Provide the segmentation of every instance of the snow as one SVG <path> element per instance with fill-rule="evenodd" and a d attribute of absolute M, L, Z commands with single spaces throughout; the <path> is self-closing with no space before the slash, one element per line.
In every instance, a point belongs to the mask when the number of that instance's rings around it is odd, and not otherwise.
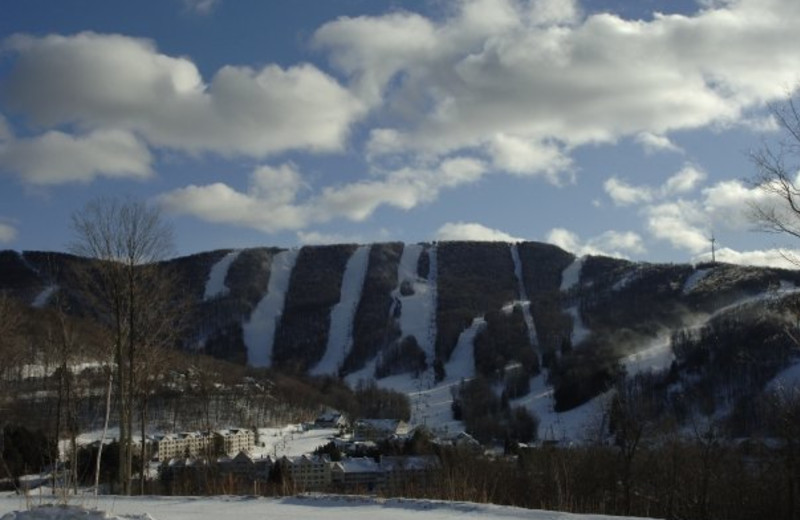
<path fill-rule="evenodd" d="M 765 390 L 770 391 L 795 391 L 800 389 L 800 361 L 797 361 L 777 374 L 765 387 Z"/>
<path fill-rule="evenodd" d="M 229 268 L 237 258 L 241 251 L 234 251 L 225 255 L 221 260 L 214 264 L 210 270 L 206 284 L 204 296 L 204 300 L 208 300 L 225 295 L 229 292 L 229 288 L 226 286 L 225 282 Z"/>
<path fill-rule="evenodd" d="M 315 429 L 305 430 L 299 425 L 289 425 L 281 428 L 259 428 L 257 446 L 250 449 L 251 454 L 255 456 L 292 457 L 314 452 L 319 447 L 328 444 L 338 431 L 337 429 Z"/>
<path fill-rule="evenodd" d="M 454 433 L 463 431 L 463 423 L 452 418 L 452 389 L 463 381 L 471 379 L 474 375 L 474 338 L 485 324 L 484 318 L 476 318 L 469 327 L 460 334 L 457 344 L 445 366 L 446 379 L 434 385 L 432 370 L 415 379 L 412 374 L 400 374 L 376 380 L 380 387 L 407 394 L 411 402 L 412 408 L 411 424 L 423 425 L 440 434 Z M 363 370 L 348 376 L 346 380 L 351 386 L 374 373 L 374 361 Z"/>
<path fill-rule="evenodd" d="M 690 294 L 699 283 L 712 272 L 712 268 L 705 268 L 703 269 L 699 269 L 692 273 L 687 279 L 684 284 L 683 291 L 684 296 Z"/>
<path fill-rule="evenodd" d="M 339 302 L 331 310 L 329 336 L 324 356 L 310 372 L 313 375 L 336 374 L 348 354 L 353 342 L 352 336 L 353 322 L 360 299 L 369 261 L 370 246 L 366 245 L 357 248 L 347 262 L 341 285 Z"/>
<path fill-rule="evenodd" d="M 398 286 L 393 292 L 393 296 L 400 306 L 400 313 L 399 324 L 401 332 L 401 337 L 414 336 L 422 350 L 426 353 L 429 365 L 434 357 L 435 335 L 436 288 L 436 246 L 429 248 L 430 266 L 429 280 L 423 279 L 417 275 L 417 267 L 420 256 L 424 249 L 423 244 L 409 244 L 404 247 L 398 267 Z M 400 293 L 400 286 L 404 281 L 409 282 L 413 290 L 413 294 L 405 296 Z"/>
<path fill-rule="evenodd" d="M 43 308 L 48 302 L 53 294 L 58 289 L 58 285 L 49 285 L 42 290 L 34 299 L 31 306 L 35 308 Z"/>
<path fill-rule="evenodd" d="M 671 344 L 671 336 L 670 331 L 664 331 L 659 334 L 650 342 L 636 352 L 629 355 L 622 359 L 622 363 L 625 367 L 628 375 L 633 376 L 641 373 L 662 371 L 669 368 L 675 358 Z"/>
<path fill-rule="evenodd" d="M 262 367 L 271 365 L 272 351 L 275 333 L 282 312 L 292 272 L 300 249 L 291 249 L 277 254 L 273 259 L 267 292 L 255 308 L 248 321 L 243 324 L 243 331 L 244 341 L 248 351 L 248 362 L 251 366 Z"/>
<path fill-rule="evenodd" d="M 568 291 L 578 284 L 580 280 L 580 276 L 584 261 L 585 261 L 585 257 L 576 258 L 568 267 L 566 267 L 562 273 L 562 278 L 560 290 L 565 292 Z"/>
<path fill-rule="evenodd" d="M 515 303 L 521 304 L 525 321 L 529 334 L 529 339 L 532 346 L 538 345 L 538 341 L 534 322 L 530 308 L 530 301 L 524 284 L 523 277 L 522 264 L 518 249 L 518 244 L 511 244 L 511 252 L 514 265 L 514 270 L 518 285 L 518 290 L 520 301 Z"/>
<path fill-rule="evenodd" d="M 511 401 L 512 406 L 522 406 L 535 414 L 540 419 L 539 430 L 539 440 L 556 441 L 565 443 L 586 441 L 598 430 L 601 424 L 609 393 L 602 394 L 579 406 L 570 410 L 559 413 L 554 411 L 554 389 L 546 383 L 547 376 L 543 374 L 532 379 L 530 394 Z"/>
<path fill-rule="evenodd" d="M 2 520 L 89 520 L 112 519 L 167 520 L 213 520 L 232 517 L 243 520 L 268 518 L 272 520 L 302 520 L 322 518 L 329 520 L 463 520 L 467 519 L 500 520 L 625 520 L 625 517 L 613 517 L 602 515 L 578 515 L 487 504 L 394 498 L 388 499 L 361 496 L 305 495 L 276 498 L 222 496 L 208 497 L 130 497 L 114 496 L 86 497 L 77 499 L 82 503 L 68 506 L 48 505 L 29 510 L 23 497 L 5 495 L 0 497 L 0 515 Z M 33 497 L 34 505 L 42 505 L 45 499 L 53 503 L 56 497 Z"/>
<path fill-rule="evenodd" d="M 572 318 L 573 324 L 571 341 L 573 346 L 577 346 L 590 336 L 591 333 L 589 329 L 583 324 L 578 306 L 576 305 L 565 310 Z"/>

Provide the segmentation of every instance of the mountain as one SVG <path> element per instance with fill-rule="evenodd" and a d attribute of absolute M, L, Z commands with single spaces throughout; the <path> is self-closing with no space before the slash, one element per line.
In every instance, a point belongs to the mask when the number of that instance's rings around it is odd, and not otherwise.
<path fill-rule="evenodd" d="M 541 243 L 440 242 L 436 243 L 309 246 L 297 249 L 260 248 L 212 251 L 169 260 L 160 266 L 177 274 L 182 292 L 191 304 L 182 347 L 226 360 L 304 374 L 334 374 L 352 382 L 377 377 L 380 384 L 415 394 L 417 410 L 429 419 L 450 414 L 449 405 L 435 409 L 437 391 L 450 403 L 465 380 L 480 376 L 502 398 L 543 415 L 581 409 L 623 379 L 634 381 L 662 404 L 689 414 L 701 408 L 707 415 L 732 409 L 744 429 L 756 407 L 755 397 L 781 372 L 794 364 L 797 350 L 790 333 L 797 325 L 800 272 L 720 264 L 684 265 L 638 263 L 597 256 L 579 258 L 554 246 Z M 69 312 L 90 316 L 74 270 L 89 261 L 63 253 L 1 251 L 0 256 L 0 289 L 31 307 L 51 306 L 57 293 L 70 302 Z M 547 401 L 535 402 L 534 395 L 547 396 Z"/>

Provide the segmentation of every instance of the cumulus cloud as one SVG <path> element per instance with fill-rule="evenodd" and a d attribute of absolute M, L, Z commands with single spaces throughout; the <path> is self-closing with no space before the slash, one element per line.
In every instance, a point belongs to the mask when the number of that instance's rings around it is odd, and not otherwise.
<path fill-rule="evenodd" d="M 709 218 L 699 205 L 693 202 L 681 200 L 654 205 L 645 210 L 646 220 L 646 227 L 655 239 L 669 241 L 675 248 L 687 250 L 694 254 L 698 254 L 710 248 L 710 241 L 711 234 Z"/>
<path fill-rule="evenodd" d="M 17 230 L 12 224 L 5 222 L 0 221 L 0 243 L 4 243 L 3 244 L 12 242 L 16 239 L 17 235 Z"/>
<path fill-rule="evenodd" d="M 526 143 L 563 143 L 567 150 L 592 142 L 613 142 L 623 136 L 636 136 L 650 149 L 677 150 L 666 137 L 672 131 L 735 122 L 748 108 L 785 96 L 785 87 L 800 82 L 800 43 L 793 36 L 800 17 L 800 5 L 792 0 L 746 0 L 714 4 L 689 16 L 655 14 L 651 20 L 627 20 L 608 12 L 583 17 L 573 2 L 537 1 L 530 3 L 507 1 L 465 1 L 446 18 L 437 21 L 409 13 L 341 19 L 325 24 L 314 36 L 317 47 L 329 51 L 332 64 L 345 74 L 371 102 L 381 97 L 388 114 L 399 116 L 371 132 L 370 150 L 377 155 L 411 151 L 444 154 L 468 148 L 494 153 L 500 133 Z M 516 162 L 501 155 L 498 164 Z M 528 151 L 519 147 L 522 164 Z"/>
<path fill-rule="evenodd" d="M 800 264 L 800 251 L 796 250 L 778 249 L 757 250 L 749 251 L 738 251 L 728 248 L 722 248 L 716 251 L 716 260 L 721 262 L 744 265 L 762 266 L 789 269 L 797 269 Z M 712 254 L 709 252 L 697 256 L 692 260 L 695 262 L 707 262 L 712 260 Z"/>
<path fill-rule="evenodd" d="M 490 228 L 478 223 L 457 222 L 443 224 L 435 233 L 435 239 L 443 241 L 476 241 L 499 242 L 520 242 L 525 240 L 523 238 L 515 237 L 507 233 L 497 229 Z"/>
<path fill-rule="evenodd" d="M 151 168 L 152 156 L 146 146 L 128 132 L 116 130 L 98 130 L 84 136 L 75 136 L 58 131 L 49 131 L 39 136 L 28 139 L 11 139 L 0 143 L 0 170 L 18 175 L 23 181 L 38 185 L 52 185 L 70 182 L 88 182 L 99 176 L 113 178 L 127 177 L 140 179 L 150 177 L 153 173 Z"/>
<path fill-rule="evenodd" d="M 643 203 L 652 200 L 653 196 L 652 190 L 647 187 L 640 187 L 631 185 L 615 177 L 611 177 L 604 182 L 604 189 L 616 206 L 625 206 Z"/>
<path fill-rule="evenodd" d="M 685 193 L 693 191 L 699 183 L 706 179 L 707 174 L 693 165 L 688 164 L 678 172 L 667 180 L 661 189 L 662 195 L 667 196 Z"/>
<path fill-rule="evenodd" d="M 668 138 L 662 135 L 658 135 L 648 132 L 642 132 L 637 135 L 635 139 L 644 149 L 647 153 L 666 152 L 672 152 L 683 153 L 682 149 L 676 145 Z"/>
<path fill-rule="evenodd" d="M 300 243 L 304 245 L 317 245 L 338 244 L 361 243 L 365 242 L 363 238 L 359 235 L 348 235 L 336 233 L 324 233 L 316 231 L 310 231 L 306 232 L 302 231 L 298 231 L 296 235 Z"/>
<path fill-rule="evenodd" d="M 441 191 L 477 181 L 486 173 L 486 165 L 476 159 L 455 157 L 444 160 L 430 168 L 403 168 L 386 173 L 382 178 L 359 181 L 338 186 L 328 186 L 302 200 L 299 196 L 304 186 L 300 174 L 292 164 L 285 164 L 277 168 L 264 166 L 252 172 L 250 185 L 245 192 L 238 191 L 223 183 L 217 183 L 201 186 L 193 185 L 168 192 L 157 197 L 161 204 L 171 212 L 193 216 L 209 222 L 233 224 L 268 232 L 305 229 L 309 226 L 341 218 L 353 221 L 362 221 L 369 217 L 382 205 L 407 210 L 436 199 Z"/>
<path fill-rule="evenodd" d="M 337 151 L 344 146 L 351 124 L 364 114 L 364 106 L 332 77 L 310 64 L 303 64 L 285 68 L 270 64 L 259 69 L 236 66 L 224 66 L 206 84 L 194 63 L 187 58 L 168 56 L 159 52 L 151 41 L 118 35 L 108 35 L 86 32 L 71 36 L 52 35 L 39 38 L 22 35 L 9 38 L 4 44 L 15 53 L 11 68 L 4 84 L 2 94 L 9 107 L 21 113 L 38 126 L 51 127 L 71 124 L 91 130 L 112 128 L 136 133 L 151 145 L 192 153 L 212 152 L 220 154 L 260 157 L 287 150 Z"/>
<path fill-rule="evenodd" d="M 563 228 L 554 228 L 547 234 L 546 241 L 558 246 L 579 256 L 588 255 L 599 255 L 626 258 L 631 254 L 642 254 L 646 252 L 641 236 L 633 232 L 623 232 L 610 230 L 583 242 L 576 233 Z"/>

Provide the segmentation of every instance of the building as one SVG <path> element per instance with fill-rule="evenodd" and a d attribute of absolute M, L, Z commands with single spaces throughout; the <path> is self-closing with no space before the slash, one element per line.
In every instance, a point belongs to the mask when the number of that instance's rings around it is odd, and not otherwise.
<path fill-rule="evenodd" d="M 315 420 L 314 427 L 319 428 L 331 429 L 332 428 L 345 428 L 347 425 L 347 421 L 344 415 L 335 411 L 327 411 L 324 413 L 319 415 Z"/>
<path fill-rule="evenodd" d="M 234 455 L 242 451 L 249 451 L 255 444 L 255 434 L 252 430 L 238 428 L 219 430 L 211 433 L 197 432 L 183 432 L 175 434 L 161 434 L 149 438 L 153 449 L 153 459 L 161 461 L 165 461 L 175 458 L 190 458 L 202 456 L 225 455 Z"/>
<path fill-rule="evenodd" d="M 330 458 L 326 456 L 310 455 L 306 454 L 301 456 L 291 457 L 284 456 L 279 461 L 279 463 L 284 481 L 288 480 L 297 488 L 301 490 L 324 490 L 328 488 L 332 482 Z"/>
<path fill-rule="evenodd" d="M 402 493 L 411 488 L 423 488 L 430 483 L 435 471 L 441 468 L 441 464 L 438 458 L 433 455 L 426 456 L 385 456 L 381 458 L 380 467 L 384 475 L 383 489 L 391 493 Z"/>
<path fill-rule="evenodd" d="M 255 444 L 255 434 L 252 430 L 239 428 L 220 430 L 213 432 L 214 443 L 215 449 L 217 454 L 233 455 L 243 451 L 249 451 Z"/>
<path fill-rule="evenodd" d="M 374 459 L 366 457 L 359 457 L 357 458 L 349 458 L 339 461 L 331 463 L 332 484 L 336 490 L 343 491 L 348 491 L 371 492 L 383 487 L 384 479 L 384 472 L 379 464 Z"/>
<path fill-rule="evenodd" d="M 363 419 L 356 421 L 354 427 L 354 438 L 359 441 L 377 441 L 385 439 L 394 435 L 407 435 L 410 430 L 409 426 L 405 421 L 394 419 Z"/>
<path fill-rule="evenodd" d="M 175 434 L 169 434 L 157 435 L 151 438 L 151 442 L 153 446 L 154 459 L 164 461 L 176 458 L 190 458 L 208 454 L 209 440 L 208 436 L 198 432 L 182 432 Z"/>

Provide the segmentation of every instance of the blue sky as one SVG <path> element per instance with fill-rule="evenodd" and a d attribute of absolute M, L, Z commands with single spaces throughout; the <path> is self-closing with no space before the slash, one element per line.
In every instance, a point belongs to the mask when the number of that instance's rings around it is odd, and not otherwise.
<path fill-rule="evenodd" d="M 266 2 L 251 0 L 84 0 L 78 1 L 0 0 L 0 235 L 0 248 L 64 250 L 70 239 L 69 216 L 97 195 L 133 196 L 161 206 L 175 228 L 177 253 L 264 245 L 285 246 L 332 242 L 421 241 L 454 239 L 550 241 L 579 254 L 610 254 L 638 260 L 680 262 L 704 260 L 713 231 L 724 259 L 744 263 L 781 263 L 777 249 L 794 245 L 781 237 L 753 232 L 747 209 L 765 195 L 744 181 L 755 173 L 747 152 L 781 137 L 765 107 L 782 101 L 800 85 L 800 4 L 794 0 L 501 0 L 449 1 L 311 0 Z"/>

